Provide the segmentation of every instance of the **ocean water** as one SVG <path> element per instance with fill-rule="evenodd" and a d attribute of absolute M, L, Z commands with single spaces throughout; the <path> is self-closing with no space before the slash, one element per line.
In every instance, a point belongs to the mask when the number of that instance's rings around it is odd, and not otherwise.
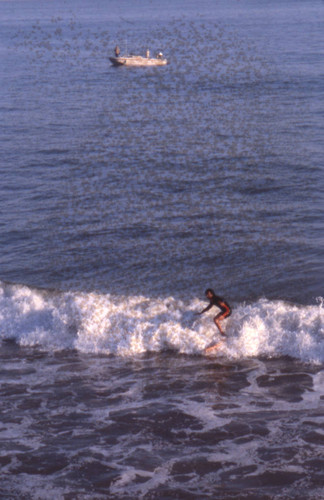
<path fill-rule="evenodd" d="M 1 117 L 0 130 L 0 343 L 0 497 L 6 499 L 178 499 L 319 500 L 324 499 L 324 316 L 323 267 L 324 245 L 324 85 L 323 81 L 324 3 L 320 0 L 224 1 L 66 1 L 4 0 L 0 2 Z M 196 316 L 206 305 L 204 290 L 210 286 L 227 299 L 234 312 L 224 323 L 227 337 L 213 355 L 206 356 L 203 349 L 220 339 L 213 322 L 213 311 Z M 123 53 L 163 52 L 169 63 L 165 68 L 113 68 L 108 60 L 117 43 Z"/>

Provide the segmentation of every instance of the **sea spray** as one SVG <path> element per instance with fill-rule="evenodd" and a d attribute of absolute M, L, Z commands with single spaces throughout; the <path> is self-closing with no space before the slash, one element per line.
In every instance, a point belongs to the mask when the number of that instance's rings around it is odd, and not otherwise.
<path fill-rule="evenodd" d="M 234 358 L 239 355 L 243 357 L 253 357 L 262 356 L 271 357 L 287 355 L 305 361 L 320 363 L 324 361 L 324 311 L 321 304 L 304 306 L 289 303 L 282 301 L 271 301 L 263 298 L 250 305 L 237 305 L 232 324 L 233 334 L 224 348 L 224 353 Z"/>
<path fill-rule="evenodd" d="M 34 289 L 21 285 L 0 284 L 0 331 L 1 339 L 12 339 L 20 345 L 29 346 L 37 346 L 41 349 L 51 351 L 74 349 L 88 353 L 112 354 L 119 356 L 131 356 L 143 353 L 170 350 L 189 355 L 201 354 L 210 343 L 219 341 L 220 337 L 213 323 L 213 311 L 199 317 L 194 314 L 202 308 L 202 304 L 197 298 L 186 302 L 177 300 L 173 297 L 154 299 L 142 296 L 120 296 L 108 294 L 72 292 L 57 292 Z M 280 301 L 273 301 L 263 298 L 249 304 L 233 304 L 233 313 L 230 319 L 224 321 L 227 337 L 215 354 L 232 359 L 290 356 L 305 361 L 319 363 L 324 361 L 324 311 L 320 299 L 313 305 L 303 306 Z"/>

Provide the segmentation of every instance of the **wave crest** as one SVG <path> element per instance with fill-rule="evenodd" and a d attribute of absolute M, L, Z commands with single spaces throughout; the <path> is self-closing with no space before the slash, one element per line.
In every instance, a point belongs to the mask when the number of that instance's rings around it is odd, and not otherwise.
<path fill-rule="evenodd" d="M 73 292 L 59 293 L 32 289 L 26 286 L 0 283 L 0 339 L 14 339 L 18 344 L 26 346 L 37 346 L 42 349 L 51 351 L 74 349 L 88 353 L 98 353 L 130 356 L 152 351 L 158 352 L 169 349 L 188 354 L 199 354 L 214 341 L 219 341 L 219 336 L 212 320 L 212 312 L 196 317 L 195 312 L 201 310 L 204 304 L 197 299 L 186 302 L 179 301 L 172 297 L 161 299 L 152 299 L 142 296 L 116 296 L 109 294 L 83 293 Z M 224 323 L 228 337 L 217 352 L 218 355 L 233 359 L 264 356 L 270 357 L 287 355 L 304 361 L 318 363 L 324 363 L 324 316 L 323 299 L 319 298 L 316 305 L 301 306 L 284 302 L 261 299 L 251 304 L 234 304 L 232 317 Z"/>

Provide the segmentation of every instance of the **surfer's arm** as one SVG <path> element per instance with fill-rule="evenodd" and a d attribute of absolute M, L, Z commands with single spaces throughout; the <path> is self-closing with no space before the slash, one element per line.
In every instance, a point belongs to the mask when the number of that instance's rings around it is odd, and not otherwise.
<path fill-rule="evenodd" d="M 198 315 L 200 315 L 204 313 L 210 309 L 212 309 L 210 308 L 214 305 L 211 303 L 209 305 L 200 312 L 197 312 Z"/>

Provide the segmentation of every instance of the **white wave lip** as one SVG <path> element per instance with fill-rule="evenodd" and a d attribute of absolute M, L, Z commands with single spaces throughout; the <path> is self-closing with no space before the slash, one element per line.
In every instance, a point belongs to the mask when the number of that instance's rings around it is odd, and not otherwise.
<path fill-rule="evenodd" d="M 243 357 L 270 356 L 286 355 L 295 358 L 321 364 L 324 360 L 324 317 L 323 298 L 317 298 L 317 305 L 304 306 L 287 303 L 283 301 L 270 301 L 266 299 L 261 299 L 254 304 L 238 307 L 233 319 L 232 328 L 234 334 L 226 344 L 226 353 L 236 358 L 239 353 Z"/>
<path fill-rule="evenodd" d="M 106 294 L 67 292 L 59 293 L 32 289 L 26 286 L 0 283 L 0 339 L 12 339 L 24 346 L 37 346 L 42 349 L 51 351 L 73 349 L 88 353 L 98 353 L 130 356 L 151 351 L 158 352 L 169 349 L 188 354 L 200 354 L 212 341 L 219 341 L 220 337 L 213 322 L 213 310 L 200 317 L 194 314 L 203 308 L 204 304 L 197 299 L 185 303 L 172 297 L 161 299 L 152 299 L 142 296 L 117 296 Z M 232 316 L 223 322 L 226 328 L 227 338 L 215 355 L 235 359 L 264 356 L 269 357 L 286 355 L 305 361 L 317 363 L 324 363 L 324 316 L 323 299 L 318 299 L 316 304 L 309 306 L 301 306 L 284 302 L 261 299 L 251 304 L 234 304 Z"/>

